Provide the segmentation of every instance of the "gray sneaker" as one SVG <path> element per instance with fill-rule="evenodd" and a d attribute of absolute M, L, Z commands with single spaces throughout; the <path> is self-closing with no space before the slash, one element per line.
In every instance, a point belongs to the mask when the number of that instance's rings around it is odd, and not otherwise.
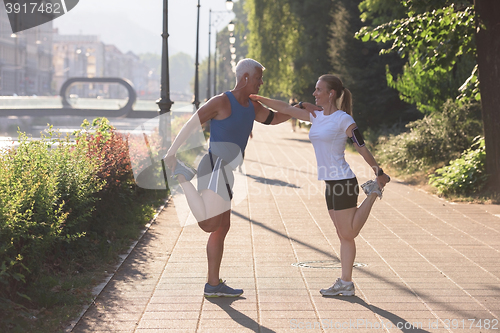
<path fill-rule="evenodd" d="M 320 292 L 322 296 L 334 296 L 342 294 L 344 296 L 354 296 L 355 294 L 355 287 L 353 283 L 354 282 L 351 282 L 346 285 L 343 284 L 340 278 L 338 278 L 334 284 L 330 288 L 326 289 L 321 289 Z"/>
<path fill-rule="evenodd" d="M 177 159 L 177 163 L 175 169 L 173 173 L 174 177 L 176 175 L 182 174 L 185 178 L 188 182 L 189 181 L 195 176 L 196 172 L 196 170 L 188 166 L 181 161 Z"/>
<path fill-rule="evenodd" d="M 376 193 L 381 200 L 382 198 L 383 189 L 380 188 L 376 180 L 368 180 L 368 181 L 361 185 L 361 187 L 367 196 L 368 196 L 372 193 Z"/>
<path fill-rule="evenodd" d="M 206 282 L 204 290 L 204 296 L 207 297 L 237 297 L 243 294 L 243 290 L 241 289 L 234 289 L 226 285 L 224 280 L 220 279 L 219 282 L 220 283 L 216 286 L 212 286 Z"/>

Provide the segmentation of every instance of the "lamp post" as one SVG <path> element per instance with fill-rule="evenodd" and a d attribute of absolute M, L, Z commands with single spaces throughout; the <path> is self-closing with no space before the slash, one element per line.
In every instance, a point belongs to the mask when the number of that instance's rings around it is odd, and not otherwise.
<path fill-rule="evenodd" d="M 199 99 L 199 84 L 198 80 L 199 76 L 199 64 L 198 60 L 199 52 L 199 32 L 200 10 L 200 0 L 198 0 L 198 6 L 197 4 L 198 9 L 197 20 L 197 28 L 196 49 L 195 70 L 194 96 L 194 100 L 192 104 L 194 104 L 196 111 L 199 107 L 200 102 Z"/>
<path fill-rule="evenodd" d="M 197 16 L 197 27 L 196 48 L 195 71 L 194 95 L 193 105 L 194 103 L 196 111 L 199 107 L 200 102 L 199 99 L 199 63 L 198 59 L 199 55 L 199 33 L 200 11 L 200 0 L 198 0 L 198 6 L 197 4 L 198 9 Z M 231 11 L 234 5 L 232 0 L 226 0 L 226 7 L 228 11 Z M 209 66 L 208 73 L 210 73 L 210 31 L 211 21 L 209 27 Z M 207 100 L 210 96 L 209 92 L 210 88 L 207 88 Z M 210 82 L 210 78 L 208 78 L 208 82 Z M 210 14 L 211 16 L 211 9 Z"/>
<path fill-rule="evenodd" d="M 218 13 L 226 13 L 230 12 L 233 7 L 232 1 L 226 1 L 226 5 L 227 11 L 212 11 L 210 8 L 209 15 L 209 23 L 208 54 L 208 62 L 207 79 L 207 83 L 206 100 L 210 99 L 211 95 L 211 89 L 210 85 L 211 77 L 211 28 L 213 24 L 214 26 L 218 23 L 221 18 L 220 16 L 216 18 L 215 22 L 212 24 L 212 12 L 217 14 Z M 216 38 L 214 58 L 214 95 L 217 94 L 216 89 L 217 53 L 217 30 L 216 32 Z M 231 21 L 228 25 L 228 29 L 230 32 L 234 31 L 235 24 Z"/>
<path fill-rule="evenodd" d="M 215 38 L 215 44 L 214 61 L 214 95 L 218 94 L 217 93 L 217 42 L 218 36 L 216 31 Z"/>
<path fill-rule="evenodd" d="M 212 11 L 210 8 L 209 13 L 209 28 L 208 47 L 208 61 L 207 80 L 207 85 L 206 100 L 209 100 L 211 96 L 210 90 L 210 76 L 211 58 L 211 49 L 210 51 L 211 45 L 211 25 L 212 27 L 211 21 L 211 17 Z M 215 95 L 215 90 L 214 93 Z"/>
<path fill-rule="evenodd" d="M 230 47 L 231 59 L 230 63 L 232 68 L 232 71 L 235 72 L 236 62 L 235 63 L 236 55 L 236 49 L 234 45 L 236 41 L 236 37 L 235 37 L 233 32 L 231 32 L 229 38 Z"/>
<path fill-rule="evenodd" d="M 169 149 L 171 137 L 170 130 L 170 110 L 173 103 L 170 99 L 169 74 L 168 40 L 169 35 L 168 32 L 168 0 L 163 0 L 163 21 L 162 44 L 161 82 L 160 87 L 160 98 L 156 102 L 159 107 L 158 111 L 160 116 L 159 130 L 160 136 L 162 139 L 162 149 Z"/>
<path fill-rule="evenodd" d="M 170 99 L 169 74 L 169 67 L 168 44 L 168 0 L 164 0 L 163 7 L 163 21 L 162 44 L 162 53 L 161 74 L 160 97 L 156 102 L 159 107 L 158 111 L 160 115 L 170 112 L 171 107 L 173 103 Z"/>
<path fill-rule="evenodd" d="M 19 95 L 19 91 L 18 66 L 18 46 L 18 35 L 14 33 L 10 36 L 14 38 L 15 38 L 15 54 L 14 52 L 15 58 L 15 64 L 14 62 L 15 70 L 15 80 L 14 82 L 15 86 L 14 93 L 17 95 Z"/>

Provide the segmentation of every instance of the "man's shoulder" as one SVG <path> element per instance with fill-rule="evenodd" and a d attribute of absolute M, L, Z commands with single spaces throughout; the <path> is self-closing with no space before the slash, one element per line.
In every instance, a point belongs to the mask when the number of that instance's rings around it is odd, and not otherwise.
<path fill-rule="evenodd" d="M 209 100 L 212 101 L 215 103 L 228 103 L 229 101 L 229 99 L 226 93 L 221 93 L 219 94 L 214 96 Z"/>
<path fill-rule="evenodd" d="M 211 110 L 211 112 L 215 113 L 214 119 L 219 119 L 219 120 L 227 117 L 231 112 L 231 108 L 230 101 L 228 97 L 224 92 L 220 94 L 212 97 L 206 104 L 207 108 Z"/>
<path fill-rule="evenodd" d="M 224 107 L 229 104 L 229 100 L 226 94 L 224 93 L 223 93 L 214 96 L 208 100 L 205 104 L 207 106 L 213 108 L 219 108 Z"/>

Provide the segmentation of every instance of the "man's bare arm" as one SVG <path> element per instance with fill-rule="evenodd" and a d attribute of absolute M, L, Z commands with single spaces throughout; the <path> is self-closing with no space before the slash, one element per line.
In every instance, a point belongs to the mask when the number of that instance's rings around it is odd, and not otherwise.
<path fill-rule="evenodd" d="M 175 138 L 165 157 L 165 161 L 167 165 L 170 169 L 174 168 L 176 164 L 176 160 L 175 155 L 182 144 L 188 139 L 191 134 L 201 127 L 207 121 L 216 117 L 219 111 L 223 106 L 224 99 L 223 101 L 224 96 L 219 95 L 214 97 L 201 107 L 186 123 L 179 132 Z"/>

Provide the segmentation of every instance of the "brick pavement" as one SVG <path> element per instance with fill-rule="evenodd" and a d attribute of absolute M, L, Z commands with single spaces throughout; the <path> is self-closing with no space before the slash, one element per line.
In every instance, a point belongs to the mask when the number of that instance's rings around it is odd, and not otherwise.
<path fill-rule="evenodd" d="M 77 332 L 298 332 L 303 331 L 326 332 L 500 332 L 500 206 L 493 205 L 453 204 L 394 180 L 386 187 L 383 200 L 376 202 L 367 223 L 357 239 L 357 265 L 353 274 L 357 296 L 324 298 L 317 291 L 331 285 L 339 275 L 339 241 L 325 206 L 322 183 L 317 180 L 314 152 L 305 131 L 291 132 L 290 123 L 271 127 L 256 124 L 246 154 L 245 162 L 248 193 L 246 198 L 233 208 L 232 225 L 227 237 L 221 275 L 230 286 L 245 289 L 243 296 L 235 299 L 206 299 L 202 296 L 206 275 L 205 247 L 207 235 L 194 225 L 181 228 L 172 203 L 166 207 L 72 331 Z M 347 158 L 362 184 L 372 173 L 359 155 L 350 153 Z"/>

